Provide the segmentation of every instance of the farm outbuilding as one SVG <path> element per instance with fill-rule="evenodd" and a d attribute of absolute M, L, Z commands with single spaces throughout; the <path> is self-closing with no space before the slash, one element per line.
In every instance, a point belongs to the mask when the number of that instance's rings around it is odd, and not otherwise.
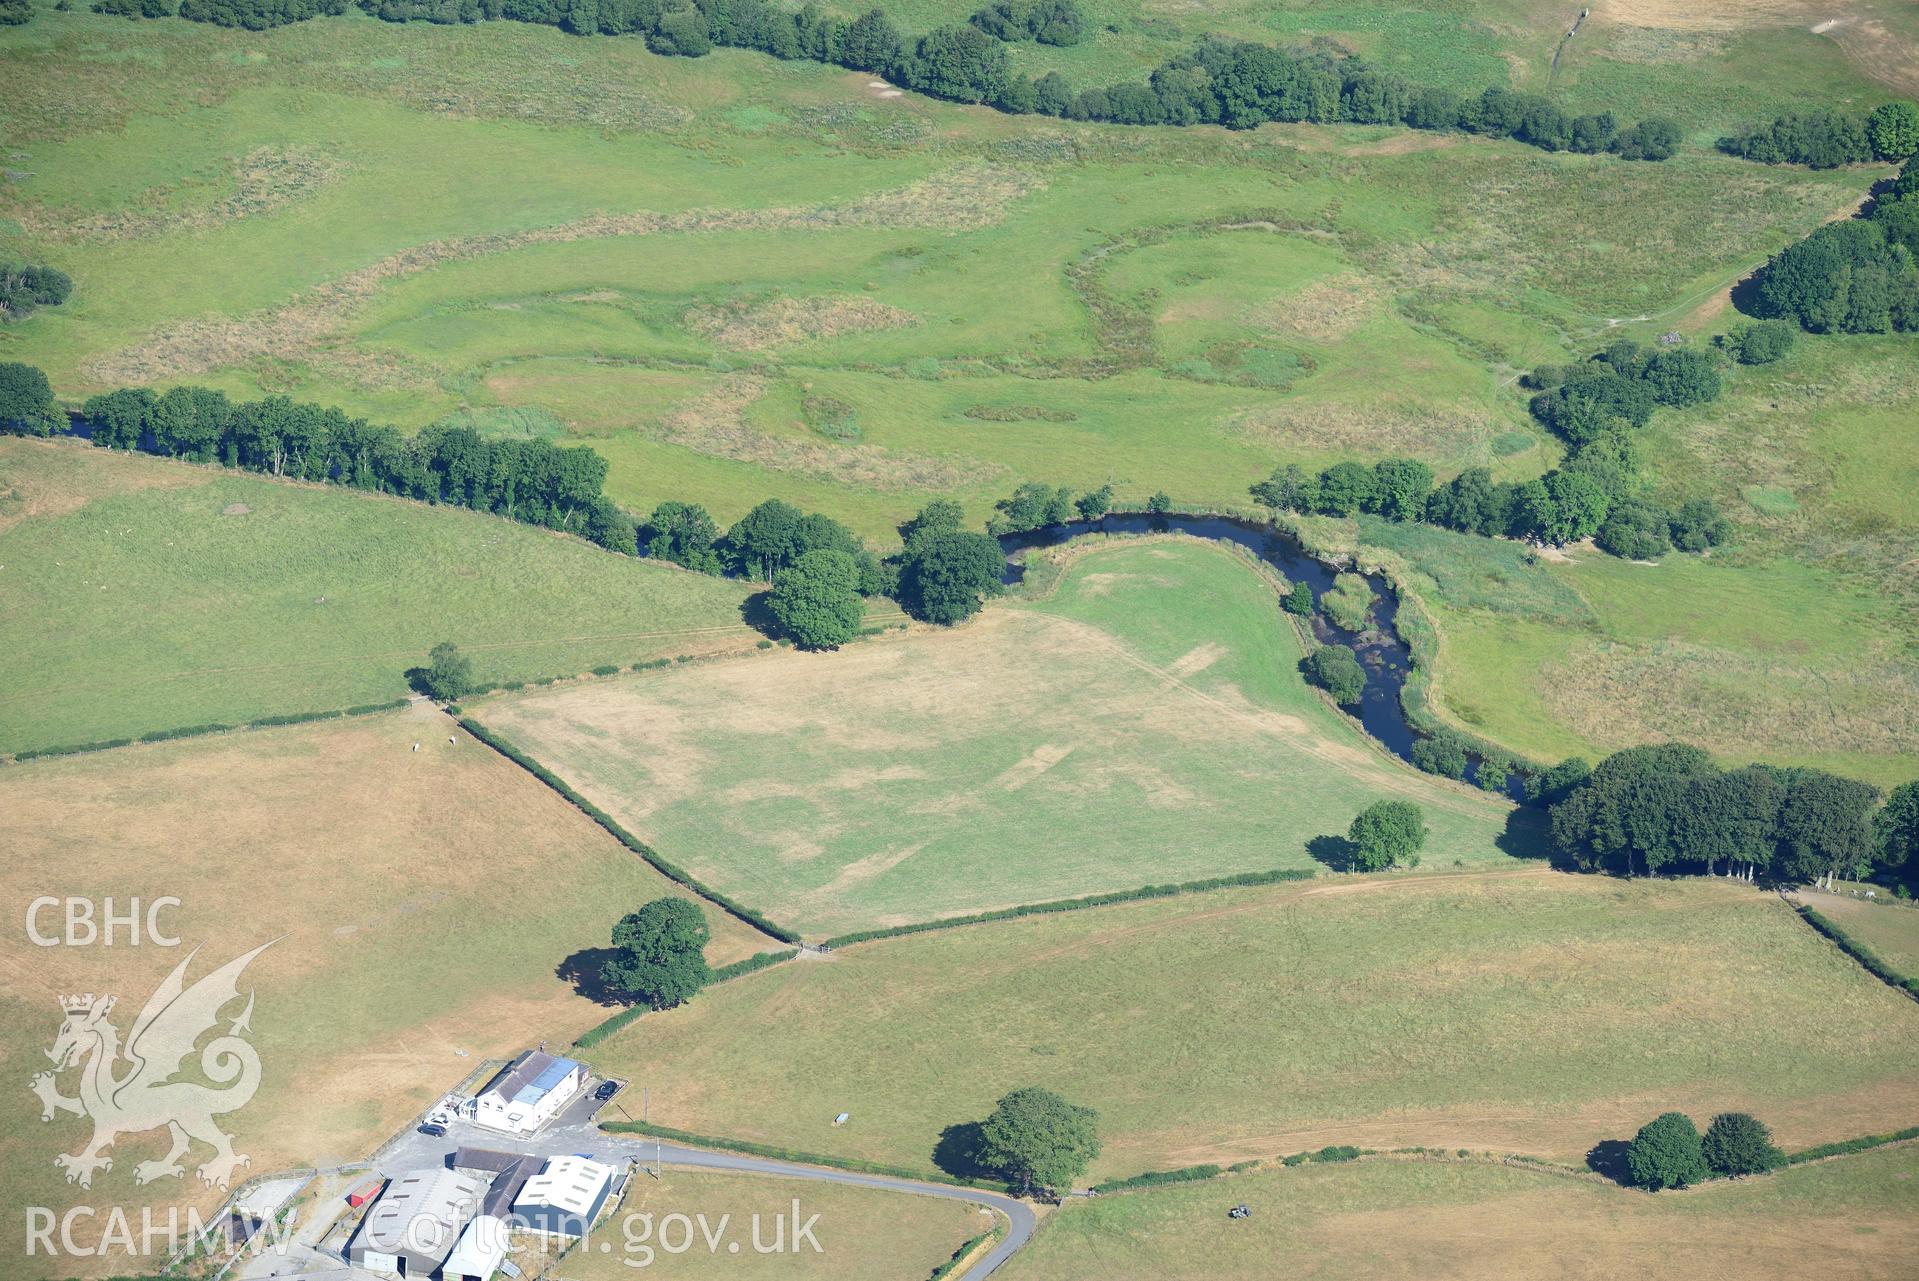
<path fill-rule="evenodd" d="M 578 1156 L 553 1157 L 539 1174 L 528 1180 L 512 1205 L 516 1224 L 533 1231 L 562 1236 L 584 1236 L 612 1193 L 617 1173 L 613 1167 Z"/>
<path fill-rule="evenodd" d="M 347 1251 L 347 1261 L 353 1266 L 392 1276 L 426 1278 L 438 1271 L 481 1206 L 485 1183 L 451 1170 L 414 1170 L 396 1178 L 368 1215 Z"/>

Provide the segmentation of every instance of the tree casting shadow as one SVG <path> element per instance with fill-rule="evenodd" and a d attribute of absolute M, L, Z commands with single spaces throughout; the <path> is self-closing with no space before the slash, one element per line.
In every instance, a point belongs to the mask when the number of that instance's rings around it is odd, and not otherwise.
<path fill-rule="evenodd" d="M 982 1125 L 978 1122 L 960 1122 L 948 1126 L 942 1131 L 932 1154 L 933 1163 L 942 1171 L 954 1177 L 988 1179 L 994 1178 L 996 1173 L 981 1166 L 976 1158 L 981 1142 Z"/>
<path fill-rule="evenodd" d="M 1307 842 L 1306 851 L 1313 858 L 1333 870 L 1342 872 L 1352 870 L 1354 856 L 1357 850 L 1353 842 L 1342 836 L 1329 834 L 1314 837 Z"/>
<path fill-rule="evenodd" d="M 611 947 L 582 949 L 566 958 L 555 968 L 556 977 L 572 985 L 577 994 L 602 1006 L 623 1006 L 630 1003 L 625 996 L 608 988 L 600 976 L 605 964 L 619 954 L 619 950 Z"/>

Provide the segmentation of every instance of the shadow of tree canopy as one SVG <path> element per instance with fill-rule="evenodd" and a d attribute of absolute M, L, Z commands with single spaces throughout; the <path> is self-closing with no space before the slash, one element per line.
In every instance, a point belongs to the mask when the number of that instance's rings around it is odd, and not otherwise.
<path fill-rule="evenodd" d="M 755 591 L 740 602 L 739 611 L 743 622 L 770 638 L 778 639 L 782 634 L 779 624 L 770 611 L 770 591 Z"/>
<path fill-rule="evenodd" d="M 1354 857 L 1358 847 L 1344 836 L 1328 834 L 1311 838 L 1306 844 L 1306 852 L 1317 861 L 1336 871 L 1352 871 Z"/>
<path fill-rule="evenodd" d="M 625 1006 L 632 1003 L 629 997 L 607 987 L 601 976 L 604 966 L 619 954 L 619 950 L 611 947 L 586 948 L 567 957 L 556 967 L 555 976 L 572 985 L 577 994 L 601 1006 Z"/>
<path fill-rule="evenodd" d="M 977 1157 L 981 1144 L 982 1126 L 980 1122 L 970 1121 L 949 1125 L 941 1133 L 932 1154 L 933 1161 L 937 1168 L 954 1177 L 987 1179 L 998 1178 L 998 1173 L 979 1164 Z"/>
<path fill-rule="evenodd" d="M 1623 1186 L 1634 1186 L 1626 1160 L 1629 1142 L 1613 1139 L 1600 1142 L 1586 1153 L 1586 1163 L 1589 1169 Z"/>

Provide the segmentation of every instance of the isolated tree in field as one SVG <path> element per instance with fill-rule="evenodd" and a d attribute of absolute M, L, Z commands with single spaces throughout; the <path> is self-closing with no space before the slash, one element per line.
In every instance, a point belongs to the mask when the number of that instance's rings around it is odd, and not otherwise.
<path fill-rule="evenodd" d="M 1381 801 L 1373 804 L 1356 816 L 1349 827 L 1348 838 L 1354 847 L 1352 862 L 1354 870 L 1372 872 L 1395 866 L 1418 867 L 1427 832 L 1420 810 L 1414 803 L 1402 801 Z"/>
<path fill-rule="evenodd" d="M 669 1008 L 687 1001 L 710 981 L 711 973 L 703 954 L 711 930 L 699 905 L 684 897 L 665 897 L 649 903 L 616 924 L 611 935 L 616 955 L 605 963 L 600 976 L 607 987 L 657 1008 Z"/>
<path fill-rule="evenodd" d="M 1629 1174 L 1635 1184 L 1655 1191 L 1667 1188 L 1679 1188 L 1703 1181 L 1711 1176 L 1703 1154 L 1701 1138 L 1692 1121 L 1682 1113 L 1668 1112 L 1642 1127 L 1628 1147 L 1625 1160 Z"/>
<path fill-rule="evenodd" d="M 1353 650 L 1346 646 L 1333 644 L 1323 646 L 1313 651 L 1306 661 L 1307 670 L 1312 679 L 1329 693 L 1338 703 L 1350 705 L 1361 701 L 1366 683 L 1366 674 Z"/>
<path fill-rule="evenodd" d="M 45 374 L 37 367 L 13 362 L 0 362 L 0 433 L 46 436 L 65 429 L 65 418 L 59 411 Z"/>
<path fill-rule="evenodd" d="M 418 671 L 418 686 L 432 698 L 445 702 L 455 701 L 470 691 L 473 685 L 471 660 L 460 653 L 452 642 L 440 642 L 430 650 L 428 666 Z"/>
<path fill-rule="evenodd" d="M 977 1160 L 983 1167 L 996 1171 L 1020 1192 L 1067 1189 L 1100 1152 L 1096 1111 L 1074 1105 L 1049 1090 L 1030 1086 L 1005 1095 L 982 1125 Z"/>
<path fill-rule="evenodd" d="M 1723 1113 L 1714 1117 L 1701 1142 L 1702 1153 L 1708 1167 L 1716 1175 L 1732 1177 L 1762 1173 L 1785 1164 L 1785 1154 L 1772 1143 L 1769 1128 L 1747 1113 Z"/>
<path fill-rule="evenodd" d="M 777 573 L 769 599 L 769 609 L 784 633 L 805 649 L 834 649 L 852 639 L 858 632 L 863 613 L 858 567 L 852 557 L 841 551 L 819 550 L 804 553 L 791 565 Z"/>
<path fill-rule="evenodd" d="M 971 616 L 981 608 L 985 599 L 999 592 L 1005 562 L 996 540 L 984 535 L 960 531 L 937 533 L 916 541 L 917 549 L 902 567 L 900 579 L 900 603 L 910 613 L 920 620 L 950 625 Z"/>
<path fill-rule="evenodd" d="M 1866 132 L 1875 156 L 1882 160 L 1902 160 L 1919 151 L 1919 106 L 1910 101 L 1896 100 L 1882 105 L 1873 111 L 1867 119 Z"/>
<path fill-rule="evenodd" d="M 1308 617 L 1314 612 L 1315 603 L 1311 587 L 1303 581 L 1295 581 L 1281 599 L 1282 608 L 1295 616 Z"/>

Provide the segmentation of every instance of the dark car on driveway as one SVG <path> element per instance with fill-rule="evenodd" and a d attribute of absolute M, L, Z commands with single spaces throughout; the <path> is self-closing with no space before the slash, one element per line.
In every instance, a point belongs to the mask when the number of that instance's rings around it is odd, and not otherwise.
<path fill-rule="evenodd" d="M 613 1081 L 605 1081 L 595 1090 L 594 1099 L 603 1102 L 610 1099 L 619 1091 L 620 1087 L 618 1083 Z"/>
<path fill-rule="evenodd" d="M 445 1125 L 434 1122 L 428 1122 L 418 1127 L 419 1132 L 425 1135 L 436 1138 L 443 1137 L 448 1133 Z"/>

